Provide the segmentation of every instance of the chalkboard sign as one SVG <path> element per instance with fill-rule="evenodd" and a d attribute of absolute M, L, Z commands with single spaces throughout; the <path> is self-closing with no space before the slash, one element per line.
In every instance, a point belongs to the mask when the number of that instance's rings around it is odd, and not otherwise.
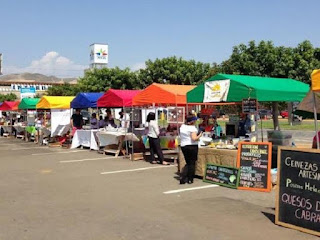
<path fill-rule="evenodd" d="M 242 112 L 248 114 L 252 114 L 257 112 L 258 110 L 258 104 L 257 99 L 243 99 L 242 102 Z"/>
<path fill-rule="evenodd" d="M 306 232 L 320 236 L 320 150 L 312 150 L 280 147 L 278 154 L 278 193 L 276 199 L 276 224 Z"/>
<path fill-rule="evenodd" d="M 222 166 L 208 163 L 206 167 L 206 168 L 203 180 L 205 182 L 216 184 L 232 188 L 236 188 L 238 187 L 239 179 L 239 169 L 234 167 Z"/>
<path fill-rule="evenodd" d="M 239 145 L 237 162 L 237 166 L 240 170 L 240 176 L 239 185 L 238 189 L 252 190 L 259 191 L 271 191 L 271 178 L 270 174 L 271 166 L 272 144 L 268 142 L 240 142 Z"/>

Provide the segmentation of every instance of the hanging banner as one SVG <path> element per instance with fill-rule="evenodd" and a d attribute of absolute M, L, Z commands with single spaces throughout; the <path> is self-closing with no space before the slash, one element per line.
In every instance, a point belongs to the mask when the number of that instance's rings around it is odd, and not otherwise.
<path fill-rule="evenodd" d="M 228 94 L 230 85 L 230 80 L 218 80 L 220 81 L 215 81 L 205 82 L 204 85 L 205 89 L 204 94 L 204 98 L 203 102 L 225 102 L 227 99 Z"/>
<path fill-rule="evenodd" d="M 34 98 L 36 94 L 36 89 L 33 87 L 29 87 L 31 88 L 22 88 L 20 89 L 20 93 L 21 99 L 26 98 Z"/>
<path fill-rule="evenodd" d="M 242 102 L 242 113 L 247 114 L 254 114 L 258 112 L 258 104 L 257 99 L 243 99 Z"/>
<path fill-rule="evenodd" d="M 314 91 L 320 91 L 320 69 L 316 69 L 318 70 L 314 70 L 311 75 L 312 89 Z"/>
<path fill-rule="evenodd" d="M 70 128 L 71 110 L 72 109 L 51 109 L 51 137 L 57 136 L 61 136 L 67 132 Z"/>

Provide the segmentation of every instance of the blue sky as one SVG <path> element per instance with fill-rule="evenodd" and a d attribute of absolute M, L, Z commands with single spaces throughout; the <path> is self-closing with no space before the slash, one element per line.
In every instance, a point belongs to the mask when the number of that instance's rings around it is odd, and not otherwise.
<path fill-rule="evenodd" d="M 30 71 L 63 76 L 78 76 L 89 63 L 89 45 L 96 42 L 109 44 L 109 66 L 129 67 L 135 69 L 142 65 L 148 59 L 162 58 L 174 55 L 205 62 L 221 62 L 229 57 L 233 46 L 242 43 L 246 43 L 251 40 L 271 40 L 277 45 L 294 46 L 306 39 L 311 41 L 314 46 L 320 47 L 319 14 L 320 0 L 301 1 L 295 0 L 268 0 L 264 1 L 252 0 L 161 0 L 157 1 L 121 0 L 114 1 L 102 0 L 63 0 L 50 1 L 46 0 L 0 0 L 0 51 L 4 56 L 4 73 Z"/>

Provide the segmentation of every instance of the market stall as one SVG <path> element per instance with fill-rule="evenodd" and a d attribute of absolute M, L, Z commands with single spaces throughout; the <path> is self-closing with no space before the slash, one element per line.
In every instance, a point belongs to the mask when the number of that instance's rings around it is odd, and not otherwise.
<path fill-rule="evenodd" d="M 105 152 L 114 154 L 117 156 L 121 149 L 124 141 L 138 141 L 134 134 L 128 132 L 128 128 L 132 128 L 132 124 L 130 127 L 130 116 L 126 113 L 127 111 L 131 112 L 132 108 L 132 103 L 133 97 L 140 93 L 142 90 L 124 90 L 110 89 L 105 92 L 103 96 L 98 99 L 97 104 L 98 108 L 122 108 L 124 112 L 123 118 L 121 119 L 121 123 L 119 128 L 114 128 L 110 126 L 105 128 L 104 131 L 98 131 L 97 135 L 100 147 L 105 147 Z M 125 153 L 124 149 L 122 153 Z M 133 148 L 133 142 L 132 145 Z"/>
<path fill-rule="evenodd" d="M 133 106 L 143 108 L 147 112 L 153 111 L 153 112 L 157 113 L 161 107 L 162 111 L 158 120 L 162 123 L 160 136 L 160 144 L 163 151 L 165 155 L 177 154 L 178 152 L 179 139 L 178 130 L 179 126 L 184 122 L 186 111 L 185 107 L 187 103 L 186 98 L 186 93 L 196 87 L 195 86 L 189 85 L 183 85 L 163 84 L 153 83 L 133 98 Z M 145 148 L 149 149 L 148 137 L 145 135 L 141 135 Z M 144 118 L 146 117 L 147 113 L 145 113 Z"/>
<path fill-rule="evenodd" d="M 71 146 L 71 149 L 74 148 L 81 146 L 87 147 L 93 150 L 99 150 L 99 148 L 97 142 L 97 135 L 96 137 L 97 130 L 88 129 L 84 129 L 82 130 L 78 130 L 74 133 Z M 103 93 L 78 93 L 75 98 L 71 101 L 71 108 L 76 109 L 97 109 L 97 102 L 99 98 L 103 96 Z"/>
<path fill-rule="evenodd" d="M 42 128 L 42 134 L 48 134 L 50 131 L 50 136 L 52 137 L 65 135 L 70 129 L 70 119 L 72 113 L 70 107 L 70 103 L 75 97 L 63 96 L 43 96 L 40 100 L 36 106 L 37 110 L 45 110 L 45 127 Z M 48 112 L 50 113 L 50 121 L 47 120 Z"/>
<path fill-rule="evenodd" d="M 36 106 L 37 104 L 40 100 L 40 98 L 23 98 L 18 106 L 19 110 L 22 110 L 24 117 L 23 127 L 24 135 L 26 141 L 30 139 L 31 138 L 33 138 L 36 132 L 35 126 Z"/>
<path fill-rule="evenodd" d="M 237 150 L 230 150 L 227 148 L 232 148 L 236 149 L 237 142 L 242 141 L 258 141 L 258 131 L 255 119 L 255 115 L 258 109 L 257 102 L 271 102 L 286 101 L 290 102 L 301 101 L 306 95 L 310 87 L 306 84 L 292 79 L 274 78 L 240 75 L 217 74 L 187 93 L 187 102 L 191 105 L 211 103 L 224 103 L 235 102 L 242 103 L 242 114 L 245 119 L 230 117 L 223 134 L 221 138 L 211 141 L 207 141 L 206 146 L 200 147 L 199 152 L 199 160 L 196 168 L 201 170 L 196 174 L 200 174 L 204 166 L 212 156 L 211 148 L 216 150 L 220 147 L 218 156 L 222 159 L 227 159 L 224 163 L 228 166 L 234 166 L 235 160 L 231 155 L 236 155 Z M 244 135 L 238 134 L 238 129 L 240 132 L 240 124 L 245 130 Z M 244 125 L 249 121 L 248 128 Z M 217 161 L 216 159 L 209 161 Z M 277 108 L 273 110 L 276 112 Z"/>
<path fill-rule="evenodd" d="M 6 112 L 7 114 L 6 119 L 2 126 L 1 126 L 3 130 L 3 135 L 6 136 L 10 135 L 13 133 L 14 129 L 13 122 L 15 122 L 14 115 L 13 117 L 13 112 L 17 112 L 18 110 L 18 106 L 20 102 L 21 101 L 5 101 L 1 104 L 0 109 L 1 112 Z"/>

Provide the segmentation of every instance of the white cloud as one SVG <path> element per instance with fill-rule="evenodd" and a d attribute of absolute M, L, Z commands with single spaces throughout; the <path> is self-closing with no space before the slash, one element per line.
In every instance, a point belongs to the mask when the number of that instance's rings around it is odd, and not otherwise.
<path fill-rule="evenodd" d="M 47 75 L 53 75 L 59 77 L 75 77 L 82 76 L 84 69 L 88 68 L 88 66 L 76 64 L 72 61 L 56 52 L 52 51 L 45 54 L 41 59 L 37 60 L 33 60 L 30 65 L 26 67 L 8 66 L 4 64 L 3 69 L 3 74 L 22 73 L 26 72 L 35 73 L 39 73 Z"/>
<path fill-rule="evenodd" d="M 137 63 L 133 65 L 130 67 L 132 71 L 136 71 L 141 69 L 145 69 L 146 67 L 145 62 L 139 62 L 141 63 Z"/>

